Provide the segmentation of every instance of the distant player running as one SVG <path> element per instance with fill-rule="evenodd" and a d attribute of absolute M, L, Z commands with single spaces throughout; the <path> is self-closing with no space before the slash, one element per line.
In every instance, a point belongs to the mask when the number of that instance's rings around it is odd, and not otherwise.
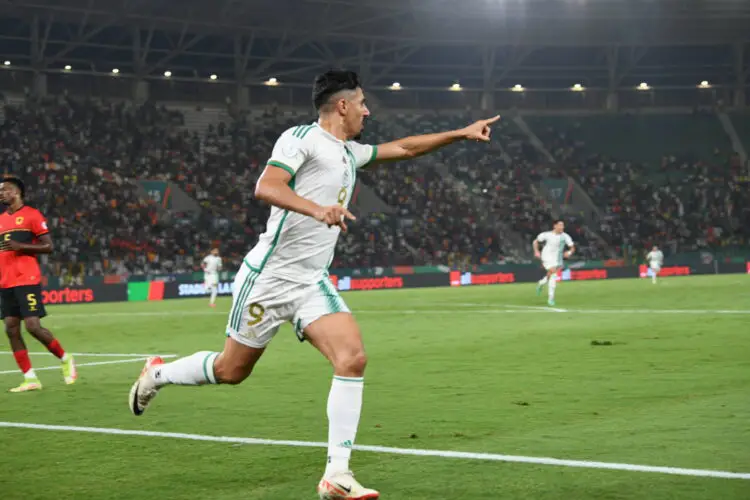
<path fill-rule="evenodd" d="M 27 331 L 62 361 L 62 371 L 66 384 L 73 384 L 77 378 L 77 372 L 72 355 L 66 354 L 60 344 L 46 328 L 42 327 L 40 320 L 46 313 L 42 298 L 41 273 L 36 254 L 52 253 L 53 245 L 44 216 L 38 210 L 24 205 L 25 188 L 21 180 L 14 178 L 4 178 L 0 187 L 0 201 L 8 208 L 0 217 L 0 311 L 15 359 L 24 376 L 24 383 L 9 391 L 17 393 L 43 389 L 32 367 L 27 348 L 21 334 L 21 319 L 23 319 Z"/>
<path fill-rule="evenodd" d="M 663 253 L 660 250 L 657 245 L 654 245 L 651 251 L 647 254 L 646 259 L 649 263 L 649 266 L 652 272 L 652 283 L 655 284 L 657 283 L 657 277 L 663 265 L 664 257 Z"/>
<path fill-rule="evenodd" d="M 211 294 L 209 303 L 210 307 L 215 307 L 215 304 L 218 293 L 219 273 L 222 269 L 222 260 L 219 254 L 218 248 L 214 248 L 202 261 L 202 268 L 204 272 L 204 286 L 206 290 L 210 290 Z"/>
<path fill-rule="evenodd" d="M 538 282 L 537 290 L 537 294 L 540 294 L 545 284 L 548 284 L 548 305 L 555 306 L 555 295 L 557 279 L 557 272 L 563 268 L 563 264 L 564 258 L 569 258 L 575 252 L 575 246 L 573 240 L 568 234 L 564 232 L 565 226 L 563 220 L 556 220 L 553 226 L 553 230 L 540 233 L 534 241 L 533 246 L 535 257 L 541 260 L 544 268 L 547 272 L 546 276 Z M 544 248 L 540 251 L 540 243 L 544 243 Z M 570 249 L 565 251 L 566 246 Z"/>
<path fill-rule="evenodd" d="M 357 170 L 375 162 L 414 158 L 460 140 L 490 141 L 490 127 L 499 117 L 479 121 L 461 130 L 411 137 L 376 146 L 355 142 L 362 132 L 364 119 L 370 114 L 356 72 L 330 71 L 316 78 L 313 91 L 314 104 L 319 113 L 318 122 L 289 129 L 280 136 L 255 191 L 256 197 L 272 205 L 266 231 L 245 258 L 234 282 L 233 303 L 228 322 L 223 353 L 201 352 L 168 364 L 157 358 L 149 360 L 130 392 L 130 410 L 140 416 L 164 385 L 238 384 L 248 377 L 282 323 L 291 322 L 300 341 L 307 340 L 331 362 L 334 374 L 327 405 L 329 425 L 327 466 L 318 487 L 320 499 L 371 499 L 380 497 L 377 491 L 363 487 L 350 472 L 349 461 L 359 422 L 363 396 L 363 378 L 367 360 L 359 327 L 346 305 L 330 282 L 327 270 L 332 260 L 339 233 L 347 230 L 347 223 L 356 219 L 347 209 L 354 191 Z"/>

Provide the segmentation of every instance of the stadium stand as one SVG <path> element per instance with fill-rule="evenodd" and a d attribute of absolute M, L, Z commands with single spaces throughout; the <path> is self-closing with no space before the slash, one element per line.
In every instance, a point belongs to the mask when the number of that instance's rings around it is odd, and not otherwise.
<path fill-rule="evenodd" d="M 489 149 L 473 144 L 452 146 L 428 157 L 360 172 L 360 180 L 394 211 L 366 213 L 340 241 L 334 267 L 371 267 L 387 265 L 443 264 L 458 268 L 522 257 L 524 244 L 548 226 L 555 214 L 536 189 L 542 178 L 570 176 L 584 188 L 604 215 L 593 230 L 620 255 L 658 242 L 672 252 L 747 244 L 748 194 L 737 183 L 738 170 L 732 168 L 731 146 L 714 114 L 697 113 L 693 115 L 535 116 L 525 118 L 556 161 L 550 164 L 512 120 L 504 120 L 495 132 L 497 146 Z M 199 257 L 214 245 L 221 245 L 229 267 L 236 266 L 263 229 L 268 208 L 253 197 L 254 186 L 278 134 L 289 126 L 314 120 L 309 111 L 268 109 L 233 115 L 223 111 L 95 101 L 62 96 L 6 104 L 0 135 L 0 164 L 4 172 L 28 179 L 31 202 L 48 215 L 59 249 L 47 262 L 48 273 L 72 279 L 84 274 L 146 274 L 198 270 Z M 472 119 L 467 113 L 392 113 L 368 120 L 364 141 L 378 143 L 400 136 L 460 127 Z M 138 189 L 138 179 L 158 179 L 173 182 L 201 205 L 201 213 L 192 219 L 162 209 Z M 585 258 L 604 258 L 606 245 L 590 236 L 583 220 L 567 214 L 568 227 Z M 486 208 L 506 224 L 503 231 L 487 221 Z M 735 118 L 739 136 L 746 137 L 745 121 Z"/>

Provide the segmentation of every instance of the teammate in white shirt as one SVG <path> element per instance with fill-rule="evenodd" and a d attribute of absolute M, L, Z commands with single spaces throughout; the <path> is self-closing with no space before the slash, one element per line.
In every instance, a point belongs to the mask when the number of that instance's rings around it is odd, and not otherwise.
<path fill-rule="evenodd" d="M 565 258 L 569 258 L 575 252 L 575 246 L 573 240 L 568 234 L 564 232 L 565 226 L 563 220 L 555 220 L 552 231 L 547 231 L 539 234 L 533 243 L 534 254 L 537 259 L 541 259 L 543 266 L 547 273 L 538 283 L 537 290 L 537 294 L 540 294 L 545 284 L 548 284 L 548 305 L 555 306 L 555 295 L 557 280 L 557 272 L 563 268 L 563 262 Z M 545 244 L 540 253 L 540 243 Z M 564 249 L 569 246 L 569 251 Z"/>
<path fill-rule="evenodd" d="M 238 384 L 247 378 L 282 323 L 291 322 L 299 339 L 308 341 L 331 362 L 334 375 L 327 406 L 329 429 L 327 467 L 317 488 L 321 499 L 370 499 L 380 497 L 377 491 L 363 487 L 350 472 L 349 461 L 360 418 L 366 357 L 359 327 L 346 305 L 330 282 L 327 271 L 332 260 L 338 235 L 355 218 L 348 209 L 355 185 L 357 170 L 375 162 L 414 158 L 455 142 L 465 140 L 490 142 L 490 127 L 499 117 L 478 121 L 464 129 L 405 138 L 376 146 L 355 142 L 362 132 L 364 120 L 369 114 L 357 73 L 333 70 L 316 77 L 312 98 L 319 113 L 318 122 L 289 129 L 279 138 L 255 191 L 256 197 L 272 205 L 266 231 L 245 258 L 234 282 L 233 303 L 226 330 L 227 338 L 222 352 L 201 352 L 168 364 L 157 358 L 149 360 L 131 390 L 129 401 L 132 413 L 141 416 L 160 388 L 166 385 Z"/>
<path fill-rule="evenodd" d="M 210 307 L 215 307 L 215 304 L 218 293 L 219 273 L 222 269 L 222 260 L 219 254 L 218 248 L 214 248 L 203 260 L 201 265 L 204 272 L 204 286 L 206 290 L 210 290 L 211 294 L 209 303 Z"/>
<path fill-rule="evenodd" d="M 655 284 L 657 283 L 657 276 L 663 266 L 664 256 L 660 250 L 657 245 L 654 245 L 651 251 L 647 254 L 646 259 L 649 263 L 649 266 L 652 272 L 652 283 Z"/>

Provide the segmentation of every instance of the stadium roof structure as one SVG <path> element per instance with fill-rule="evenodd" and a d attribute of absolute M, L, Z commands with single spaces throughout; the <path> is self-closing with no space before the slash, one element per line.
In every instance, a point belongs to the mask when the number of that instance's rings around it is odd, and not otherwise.
<path fill-rule="evenodd" d="M 166 70 L 173 80 L 206 81 L 212 74 L 216 80 L 258 85 L 273 77 L 284 85 L 309 86 L 313 75 L 329 67 L 348 67 L 360 71 L 369 86 L 385 87 L 397 80 L 403 88 L 446 89 L 456 81 L 468 89 L 508 88 L 517 84 L 539 88 L 569 87 L 576 83 L 591 87 L 635 85 L 642 81 L 665 86 L 684 86 L 707 80 L 716 85 L 745 86 L 750 65 L 750 1 L 737 0 L 212 0 L 0 0 L 0 58 L 16 69 L 50 73 L 72 71 L 84 74 L 110 73 L 116 67 L 121 75 L 149 79 L 164 78 Z"/>

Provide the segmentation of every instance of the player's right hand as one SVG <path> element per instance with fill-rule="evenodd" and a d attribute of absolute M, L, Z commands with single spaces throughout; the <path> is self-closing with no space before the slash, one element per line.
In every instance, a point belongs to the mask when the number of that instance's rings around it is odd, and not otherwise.
<path fill-rule="evenodd" d="M 337 226 L 341 227 L 342 231 L 346 232 L 347 230 L 346 220 L 356 220 L 355 216 L 345 208 L 340 205 L 332 205 L 330 206 L 321 207 L 319 211 L 315 213 L 315 219 L 328 225 L 328 227 Z"/>
<path fill-rule="evenodd" d="M 540 259 L 541 259 L 541 253 L 539 251 L 535 251 L 534 256 L 535 254 L 535 258 Z"/>

